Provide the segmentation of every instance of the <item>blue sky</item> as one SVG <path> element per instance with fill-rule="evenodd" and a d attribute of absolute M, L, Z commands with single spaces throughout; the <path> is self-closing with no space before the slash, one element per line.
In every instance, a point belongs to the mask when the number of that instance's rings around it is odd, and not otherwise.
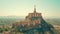
<path fill-rule="evenodd" d="M 55 17 L 59 18 L 60 16 L 60 0 L 0 0 L 0 16 L 25 16 L 29 14 L 27 13 L 33 12 L 34 6 L 35 4 L 36 6 L 37 12 L 42 13 L 43 17 Z"/>

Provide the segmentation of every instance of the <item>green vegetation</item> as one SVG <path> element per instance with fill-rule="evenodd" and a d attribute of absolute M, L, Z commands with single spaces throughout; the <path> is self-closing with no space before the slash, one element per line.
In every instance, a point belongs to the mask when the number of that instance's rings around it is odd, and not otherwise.
<path fill-rule="evenodd" d="M 4 28 L 0 28 L 0 33 L 5 32 L 3 31 L 8 31 L 10 29 Z"/>

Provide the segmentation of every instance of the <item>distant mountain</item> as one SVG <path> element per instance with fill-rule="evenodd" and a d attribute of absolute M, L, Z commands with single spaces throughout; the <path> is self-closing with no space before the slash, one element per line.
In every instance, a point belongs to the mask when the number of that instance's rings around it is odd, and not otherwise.
<path fill-rule="evenodd" d="M 24 20 L 26 18 L 23 16 L 0 16 L 0 25 L 9 24 L 20 21 Z M 60 18 L 46 18 L 45 21 L 51 24 L 55 25 L 59 25 L 60 27 Z"/>
<path fill-rule="evenodd" d="M 0 18 L 24 18 L 24 16 L 0 16 Z"/>
<path fill-rule="evenodd" d="M 59 25 L 60 27 L 60 18 L 46 18 L 48 19 L 44 19 L 49 23 L 55 25 Z"/>
<path fill-rule="evenodd" d="M 0 16 L 0 25 L 6 25 L 11 24 L 15 22 L 18 22 L 24 20 L 24 18 L 23 17 L 15 16 L 3 16 L 5 17 Z"/>

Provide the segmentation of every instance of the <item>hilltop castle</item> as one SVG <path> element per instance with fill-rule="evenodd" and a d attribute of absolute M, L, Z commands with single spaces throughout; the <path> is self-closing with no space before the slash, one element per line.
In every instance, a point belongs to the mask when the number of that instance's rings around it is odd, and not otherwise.
<path fill-rule="evenodd" d="M 35 25 L 40 23 L 40 18 L 42 17 L 41 13 L 36 12 L 36 7 L 34 5 L 34 12 L 33 13 L 29 13 L 27 17 L 26 15 L 25 21 L 21 21 L 20 24 L 20 25 L 24 25 L 23 26 L 27 24 L 28 26 L 32 24 Z"/>
<path fill-rule="evenodd" d="M 45 32 L 49 32 L 49 34 L 54 34 L 53 29 L 55 28 L 50 24 L 49 24 L 42 18 L 42 14 L 37 12 L 36 11 L 36 7 L 34 5 L 34 12 L 33 13 L 29 13 L 28 16 L 27 15 L 24 21 L 22 21 L 12 24 L 13 27 L 11 28 L 15 28 L 16 27 L 19 32 L 22 32 L 26 34 L 33 34 L 38 32 L 38 34 L 42 34 L 40 33 L 45 34 Z"/>

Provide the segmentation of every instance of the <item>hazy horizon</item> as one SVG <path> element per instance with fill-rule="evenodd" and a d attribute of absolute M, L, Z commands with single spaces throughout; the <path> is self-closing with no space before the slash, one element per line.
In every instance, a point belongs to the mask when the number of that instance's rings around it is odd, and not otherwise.
<path fill-rule="evenodd" d="M 42 16 L 46 18 L 46 17 L 49 18 L 51 17 L 56 18 L 60 18 L 59 14 L 60 16 L 60 0 L 0 0 L 0 16 L 27 16 L 29 14 L 27 13 L 32 13 L 34 8 L 34 5 L 36 5 L 37 12 L 42 13 Z"/>

